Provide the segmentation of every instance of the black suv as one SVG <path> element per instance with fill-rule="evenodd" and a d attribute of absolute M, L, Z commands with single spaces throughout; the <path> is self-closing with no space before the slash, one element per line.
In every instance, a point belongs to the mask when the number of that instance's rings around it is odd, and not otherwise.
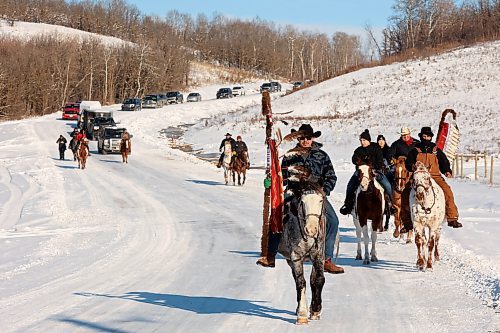
<path fill-rule="evenodd" d="M 181 103 L 183 103 L 183 94 L 178 91 L 174 92 L 168 92 L 166 95 L 166 102 L 167 104 L 171 104 L 176 103 L 176 104 Z"/>
<path fill-rule="evenodd" d="M 271 81 L 273 82 L 267 82 L 262 84 L 260 88 L 260 92 L 266 91 L 266 90 L 270 92 L 270 93 L 275 92 L 280 92 L 281 90 L 281 85 L 280 83 L 276 81 Z"/>
<path fill-rule="evenodd" d="M 116 126 L 116 124 L 113 118 L 97 117 L 93 119 L 92 119 L 87 128 L 87 138 L 90 140 L 97 140 L 97 133 L 100 127 L 103 126 Z"/>
<path fill-rule="evenodd" d="M 221 88 L 217 91 L 216 96 L 217 99 L 226 98 L 232 98 L 233 96 L 232 90 L 229 88 Z"/>
<path fill-rule="evenodd" d="M 121 110 L 124 111 L 140 111 L 142 108 L 142 100 L 138 98 L 129 98 L 124 101 L 121 107 Z"/>

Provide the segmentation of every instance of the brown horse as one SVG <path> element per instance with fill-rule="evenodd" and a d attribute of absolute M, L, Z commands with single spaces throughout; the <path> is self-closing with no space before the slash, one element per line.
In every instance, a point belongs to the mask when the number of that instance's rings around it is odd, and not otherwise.
<path fill-rule="evenodd" d="M 244 152 L 241 152 L 235 156 L 231 166 L 233 179 L 233 185 L 235 182 L 235 175 L 237 172 L 238 178 L 238 185 L 244 185 L 245 183 L 246 177 L 246 173 L 248 162 L 248 154 L 246 151 L 242 151 Z M 243 179 L 241 183 L 241 175 L 243 175 Z"/>
<path fill-rule="evenodd" d="M 406 168 L 405 163 L 406 157 L 402 156 L 397 159 L 395 165 L 394 180 L 393 187 L 393 191 L 392 195 L 393 205 L 396 211 L 394 214 L 395 232 L 394 230 L 393 236 L 396 238 L 400 237 L 400 238 L 404 237 L 402 233 L 400 233 L 402 227 L 401 216 L 401 205 L 402 201 L 401 199 L 402 193 L 405 188 L 408 184 L 410 178 L 410 174 Z M 406 243 L 411 243 L 413 235 L 413 230 L 408 230 L 408 234 L 407 238 Z"/>
<path fill-rule="evenodd" d="M 120 150 L 122 157 L 122 162 L 124 163 L 128 163 L 128 156 L 131 152 L 131 144 L 130 139 L 127 138 L 129 137 L 123 137 L 120 143 Z"/>
<path fill-rule="evenodd" d="M 82 141 L 79 145 L 77 157 L 80 170 L 81 169 L 85 169 L 86 165 L 86 161 L 89 154 L 88 145 L 87 147 L 88 141 L 87 139 L 86 144 L 85 145 Z"/>

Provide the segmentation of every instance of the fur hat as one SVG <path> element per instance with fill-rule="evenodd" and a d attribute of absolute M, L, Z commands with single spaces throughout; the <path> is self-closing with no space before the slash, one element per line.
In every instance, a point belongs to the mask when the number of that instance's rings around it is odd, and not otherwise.
<path fill-rule="evenodd" d="M 380 133 L 377 137 L 377 142 L 382 139 L 382 140 L 386 141 L 385 137 L 381 134 Z"/>
<path fill-rule="evenodd" d="M 310 124 L 303 124 L 299 127 L 298 131 L 294 129 L 291 130 L 291 133 L 297 133 L 302 135 L 317 138 L 321 136 L 321 131 L 317 131 L 315 132 Z"/>
<path fill-rule="evenodd" d="M 364 139 L 368 141 L 371 141 L 371 137 L 368 129 L 365 129 L 364 132 L 361 133 L 359 137 L 360 139 Z"/>
<path fill-rule="evenodd" d="M 418 135 L 420 138 L 421 140 L 423 135 L 427 135 L 431 137 L 435 136 L 434 135 L 434 133 L 432 131 L 431 127 L 422 127 L 420 133 Z"/>
<path fill-rule="evenodd" d="M 400 136 L 410 134 L 411 132 L 410 128 L 406 126 L 403 126 L 403 128 L 402 126 L 399 134 L 402 135 Z"/>

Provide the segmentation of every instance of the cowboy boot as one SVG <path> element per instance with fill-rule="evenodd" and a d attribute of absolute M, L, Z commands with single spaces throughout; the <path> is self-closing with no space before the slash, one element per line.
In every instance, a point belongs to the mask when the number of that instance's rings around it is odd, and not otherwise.
<path fill-rule="evenodd" d="M 265 267 L 274 268 L 275 266 L 275 255 L 268 254 L 268 256 L 266 257 L 262 257 L 257 260 L 256 264 Z"/>
<path fill-rule="evenodd" d="M 449 219 L 448 220 L 448 226 L 455 228 L 461 228 L 462 226 L 462 225 L 458 220 L 457 218 L 451 218 Z"/>
<path fill-rule="evenodd" d="M 324 263 L 324 271 L 325 271 L 332 274 L 340 274 L 344 273 L 344 269 L 343 268 L 338 266 L 333 263 L 332 264 L 331 258 L 327 258 Z"/>

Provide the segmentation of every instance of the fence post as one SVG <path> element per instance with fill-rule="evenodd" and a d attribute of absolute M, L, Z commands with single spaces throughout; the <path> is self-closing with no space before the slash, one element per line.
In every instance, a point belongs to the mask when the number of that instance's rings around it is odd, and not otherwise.
<path fill-rule="evenodd" d="M 464 157 L 462 153 L 461 158 L 461 173 L 460 171 L 461 178 L 464 178 L 463 163 L 463 159 Z"/>
<path fill-rule="evenodd" d="M 455 160 L 452 160 L 452 174 L 454 178 L 455 175 Z"/>
<path fill-rule="evenodd" d="M 459 156 L 457 153 L 455 161 L 456 166 L 455 167 L 456 173 L 454 173 L 454 177 L 458 178 L 459 170 Z"/>
<path fill-rule="evenodd" d="M 493 163 L 494 159 L 492 155 L 491 157 L 490 168 L 490 181 L 489 179 L 490 184 L 493 184 Z"/>
<path fill-rule="evenodd" d="M 477 182 L 478 178 L 478 156 L 476 152 L 474 155 L 474 160 L 475 164 L 474 162 L 475 168 L 474 166 L 475 172 L 475 179 Z"/>
<path fill-rule="evenodd" d="M 484 175 L 485 179 L 486 179 L 488 175 L 487 174 L 487 155 L 485 151 L 484 156 Z"/>

